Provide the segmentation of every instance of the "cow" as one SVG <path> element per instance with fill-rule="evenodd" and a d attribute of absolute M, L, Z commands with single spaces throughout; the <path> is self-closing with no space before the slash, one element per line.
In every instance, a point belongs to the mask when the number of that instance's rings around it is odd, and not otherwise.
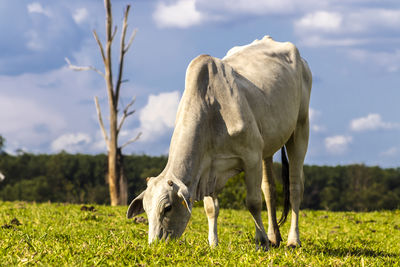
<path fill-rule="evenodd" d="M 290 194 L 283 217 L 283 221 L 291 208 L 291 224 L 286 246 L 296 247 L 301 245 L 298 224 L 300 203 L 302 199 L 304 184 L 303 164 L 308 145 L 309 129 L 309 103 L 312 81 L 312 75 L 307 63 L 301 57 L 297 48 L 292 43 L 275 41 L 269 36 L 256 40 L 248 45 L 232 48 L 222 60 L 208 55 L 201 55 L 191 61 L 186 71 L 185 88 L 178 109 L 166 167 L 157 177 L 148 178 L 146 189 L 130 203 L 127 212 L 128 219 L 146 211 L 149 222 L 148 242 L 181 237 L 190 218 L 194 201 L 204 200 L 204 206 L 208 221 L 209 229 L 208 240 L 211 247 L 218 245 L 217 220 L 219 209 L 217 195 L 223 188 L 229 178 L 243 171 L 247 193 L 246 205 L 254 220 L 255 226 L 255 239 L 257 248 L 268 250 L 269 242 L 276 247 L 282 241 L 276 216 L 274 179 L 272 175 L 272 159 L 275 152 L 286 148 L 290 172 L 286 184 Z M 263 191 L 268 211 L 268 233 L 264 228 L 261 216 L 262 200 Z M 286 159 L 284 152 L 282 157 Z"/>

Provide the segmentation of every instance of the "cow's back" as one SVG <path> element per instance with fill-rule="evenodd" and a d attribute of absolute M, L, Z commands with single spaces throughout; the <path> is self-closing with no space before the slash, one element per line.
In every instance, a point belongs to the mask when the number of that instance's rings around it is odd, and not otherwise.
<path fill-rule="evenodd" d="M 233 70 L 238 73 L 238 80 L 243 80 L 241 89 L 243 95 L 250 106 L 264 140 L 264 155 L 269 155 L 273 153 L 285 143 L 292 133 L 297 123 L 300 112 L 302 106 L 307 106 L 308 113 L 308 103 L 304 104 L 302 99 L 304 95 L 302 85 L 303 68 L 302 67 L 302 60 L 296 47 L 292 44 L 288 42 L 284 43 L 277 42 L 266 36 L 261 40 L 257 40 L 248 45 L 231 49 L 223 59 L 224 63 L 232 67 Z M 256 86 L 245 86 L 250 83 Z M 254 91 L 262 91 L 262 94 Z"/>
<path fill-rule="evenodd" d="M 280 77 L 290 78 L 299 78 L 301 70 L 301 59 L 298 50 L 292 43 L 288 42 L 283 43 L 274 41 L 271 37 L 266 36 L 261 40 L 256 40 L 252 43 L 248 45 L 232 48 L 222 60 L 229 65 L 236 71 L 243 76 L 248 79 L 254 84 L 261 89 L 265 89 L 273 83 L 280 82 Z"/>

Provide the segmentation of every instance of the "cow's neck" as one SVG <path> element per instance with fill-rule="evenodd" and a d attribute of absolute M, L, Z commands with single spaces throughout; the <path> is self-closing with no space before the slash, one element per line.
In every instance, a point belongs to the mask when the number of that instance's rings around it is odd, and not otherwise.
<path fill-rule="evenodd" d="M 209 164 L 208 155 L 207 151 L 209 146 L 207 142 L 210 139 L 206 137 L 207 129 L 207 125 L 206 114 L 201 112 L 197 114 L 196 118 L 183 116 L 184 117 L 177 122 L 171 142 L 169 156 L 167 165 L 163 173 L 164 177 L 173 177 L 183 182 L 188 188 L 194 200 L 201 200 L 205 193 L 201 190 L 198 190 L 200 178 L 202 177 L 203 170 L 208 169 L 205 165 Z"/>

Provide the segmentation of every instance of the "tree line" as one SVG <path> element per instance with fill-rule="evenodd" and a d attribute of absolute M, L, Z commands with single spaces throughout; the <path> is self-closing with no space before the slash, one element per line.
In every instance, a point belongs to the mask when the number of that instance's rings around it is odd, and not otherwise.
<path fill-rule="evenodd" d="M 6 178 L 0 182 L 0 200 L 9 201 L 20 200 L 42 202 L 50 201 L 54 202 L 110 204 L 107 180 L 107 156 L 103 154 L 93 155 L 60 153 L 51 155 L 23 153 L 19 155 L 10 155 L 3 152 L 0 156 L 0 170 Z M 378 167 L 371 167 L 357 164 L 344 166 L 304 166 L 305 180 L 304 196 L 302 204 L 302 209 L 320 209 L 336 211 L 365 211 L 400 208 L 400 168 L 385 169 Z M 146 188 L 146 177 L 156 176 L 162 171 L 167 162 L 167 156 L 152 157 L 144 155 L 125 155 L 124 160 L 124 173 L 128 181 L 129 202 Z M 221 208 L 245 209 L 245 200 L 246 192 L 243 173 L 230 179 L 219 197 Z M 279 181 L 280 177 L 280 164 L 275 162 L 274 167 L 275 177 L 277 181 L 278 202 L 282 204 L 282 187 Z"/>
<path fill-rule="evenodd" d="M 94 155 L 74 154 L 70 154 L 63 152 L 53 155 L 24 153 L 20 155 L 16 156 L 5 154 L 0 155 L 0 171 L 4 174 L 5 178 L 0 184 L 0 199 L 5 200 L 19 200 L 43 202 L 46 201 L 57 202 L 110 204 L 110 197 L 108 185 L 107 172 L 108 160 L 105 154 Z M 125 175 L 128 179 L 128 190 L 130 198 L 139 193 L 146 187 L 145 177 L 153 176 L 158 174 L 166 164 L 167 158 L 162 156 L 161 157 L 137 156 L 124 156 L 124 171 Z"/>

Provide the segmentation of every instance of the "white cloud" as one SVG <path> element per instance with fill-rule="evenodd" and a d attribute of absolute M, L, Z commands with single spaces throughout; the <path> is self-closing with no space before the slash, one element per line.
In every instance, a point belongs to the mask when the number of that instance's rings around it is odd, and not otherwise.
<path fill-rule="evenodd" d="M 7 140 L 11 139 L 11 146 L 14 143 L 29 142 L 39 144 L 37 143 L 45 142 L 48 135 L 56 132 L 65 127 L 66 123 L 62 116 L 58 115 L 55 111 L 47 107 L 43 107 L 40 103 L 28 98 L 17 97 L 4 95 L 0 95 L 0 132 Z"/>
<path fill-rule="evenodd" d="M 295 0 L 237 0 L 233 2 L 230 0 L 174 0 L 176 1 L 159 0 L 156 6 L 156 10 L 153 14 L 153 18 L 159 27 L 163 28 L 168 27 L 186 28 L 202 24 L 206 22 L 215 21 L 223 21 L 236 20 L 238 16 L 251 16 L 274 15 L 285 15 L 298 13 L 303 11 L 318 8 L 326 8 L 328 0 L 305 0 L 300 2 Z"/>
<path fill-rule="evenodd" d="M 82 148 L 87 146 L 87 145 L 91 143 L 91 137 L 87 134 L 83 133 L 79 133 L 73 134 L 74 133 L 70 133 L 59 136 L 56 140 L 52 141 L 51 147 L 54 152 L 58 152 L 62 150 L 64 150 L 68 152 L 75 152 L 84 150 Z"/>
<path fill-rule="evenodd" d="M 107 146 L 104 139 L 98 139 L 96 142 L 95 140 L 91 147 L 94 151 L 103 153 L 107 151 Z"/>
<path fill-rule="evenodd" d="M 317 33 L 321 34 L 330 33 L 339 33 L 343 34 L 348 33 L 355 34 L 366 33 L 370 33 L 373 31 L 386 29 L 399 30 L 400 26 L 400 9 L 393 10 L 385 9 L 376 9 L 372 8 L 366 9 L 362 9 L 355 11 L 349 7 L 345 7 L 337 11 L 327 11 L 319 10 L 313 11 L 294 21 L 294 25 L 296 32 L 300 35 L 308 33 Z"/>
<path fill-rule="evenodd" d="M 86 8 L 79 8 L 75 10 L 73 16 L 74 21 L 78 24 L 80 24 L 86 20 L 88 16 L 88 12 Z"/>
<path fill-rule="evenodd" d="M 400 125 L 398 124 L 388 122 L 384 122 L 379 114 L 369 114 L 368 116 L 355 119 L 352 120 L 350 124 L 350 129 L 353 131 L 359 131 L 357 132 L 364 131 L 382 129 L 388 129 L 399 128 Z"/>
<path fill-rule="evenodd" d="M 325 132 L 326 131 L 326 127 L 321 125 L 313 124 L 311 124 L 311 130 L 317 133 Z"/>
<path fill-rule="evenodd" d="M 178 0 L 175 4 L 168 5 L 163 2 L 158 2 L 156 9 L 153 15 L 153 19 L 155 20 L 157 25 L 161 28 L 172 27 L 182 28 L 186 28 L 197 25 L 203 22 L 205 18 L 203 14 L 196 9 L 196 0 Z"/>
<path fill-rule="evenodd" d="M 370 42 L 370 40 L 362 38 L 356 39 L 358 38 L 345 38 L 347 37 L 339 38 L 332 38 L 320 35 L 315 34 L 313 35 L 306 35 L 302 36 L 300 42 L 299 40 L 299 44 L 310 47 L 332 46 L 339 47 L 347 47 L 360 45 L 365 44 Z"/>
<path fill-rule="evenodd" d="M 351 3 L 347 4 L 335 5 L 332 1 L 325 10 L 312 9 L 298 19 L 294 21 L 294 28 L 296 33 L 300 40 L 299 44 L 311 47 L 329 46 L 336 47 L 352 47 L 369 44 L 379 45 L 381 46 L 390 43 L 399 43 L 398 37 L 400 33 L 400 9 L 368 8 L 362 8 L 354 9 Z M 374 54 L 373 61 L 390 72 L 396 71 L 400 68 L 398 62 L 399 57 L 398 53 L 379 52 Z M 386 68 L 386 62 L 390 62 Z M 393 59 L 389 57 L 395 55 Z"/>
<path fill-rule="evenodd" d="M 317 133 L 319 132 L 323 132 L 326 130 L 325 126 L 324 126 L 317 124 L 317 120 L 318 122 L 320 115 L 321 117 L 321 112 L 312 108 L 309 108 L 309 112 L 310 128 L 312 131 Z"/>
<path fill-rule="evenodd" d="M 222 13 L 246 14 L 253 14 L 258 15 L 276 13 L 288 13 L 293 11 L 293 5 L 291 0 L 271 0 L 267 1 L 263 0 L 236 0 L 233 5 L 232 0 L 209 1 L 211 0 L 198 0 L 199 5 L 209 10 L 213 10 Z"/>
<path fill-rule="evenodd" d="M 380 153 L 380 156 L 387 157 L 394 157 L 398 155 L 399 151 L 397 147 L 392 147 L 387 150 Z"/>
<path fill-rule="evenodd" d="M 400 9 L 370 8 L 365 8 L 359 7 L 355 9 L 353 5 L 357 5 L 357 1 L 348 1 L 341 3 L 329 0 L 306 0 L 302 1 L 292 0 L 237 0 L 233 2 L 230 0 L 159 0 L 156 7 L 153 17 L 159 27 L 169 27 L 186 28 L 207 22 L 214 21 L 224 21 L 237 20 L 238 16 L 287 15 L 291 16 L 290 20 L 297 16 L 301 16 L 294 20 L 294 27 L 299 36 L 307 38 L 312 34 L 318 36 L 319 34 L 370 33 L 377 30 L 390 29 L 398 31 L 400 27 Z M 334 42 L 334 39 L 327 36 L 323 39 L 320 35 L 320 40 L 327 40 L 325 45 L 338 45 L 343 46 L 347 43 L 353 43 L 355 38 L 340 36 L 338 41 Z"/>
<path fill-rule="evenodd" d="M 320 116 L 321 112 L 310 107 L 309 110 L 309 118 L 312 123 L 314 121 Z"/>
<path fill-rule="evenodd" d="M 343 19 L 341 14 L 334 12 L 320 11 L 308 14 L 303 17 L 295 22 L 295 27 L 296 31 L 304 33 L 309 31 L 328 32 L 336 32 L 340 30 L 342 26 Z"/>
<path fill-rule="evenodd" d="M 347 16 L 348 26 L 346 30 L 356 32 L 367 32 L 377 28 L 390 28 L 395 29 L 400 27 L 400 9 L 394 9 L 394 10 L 379 8 L 381 9 L 372 8 L 374 9 L 362 9 L 356 12 L 349 12 Z"/>
<path fill-rule="evenodd" d="M 395 51 L 391 52 L 374 52 L 366 50 L 360 49 L 352 49 L 348 51 L 350 57 L 362 63 L 372 63 L 381 68 L 389 72 L 395 72 L 400 71 L 400 49 L 396 49 Z"/>
<path fill-rule="evenodd" d="M 30 50 L 38 52 L 46 50 L 45 49 L 45 44 L 43 40 L 36 30 L 30 30 L 25 34 L 26 36 L 29 40 L 26 45 Z"/>
<path fill-rule="evenodd" d="M 143 133 L 139 141 L 145 142 L 143 141 L 155 140 L 169 131 L 174 127 L 176 114 L 179 105 L 180 95 L 178 91 L 167 93 L 162 93 L 158 95 L 151 95 L 149 96 L 147 105 L 140 111 L 139 120 L 140 118 L 140 131 Z"/>
<path fill-rule="evenodd" d="M 42 14 L 47 16 L 51 16 L 51 12 L 47 9 L 43 8 L 41 4 L 37 2 L 33 2 L 33 3 L 27 5 L 28 12 L 31 13 L 35 13 Z"/>
<path fill-rule="evenodd" d="M 6 138 L 7 142 L 6 150 L 11 151 L 21 148 L 26 148 L 30 151 L 36 151 L 47 152 L 51 150 L 51 141 L 66 132 L 93 132 L 93 124 L 98 131 L 96 112 L 94 108 L 93 97 L 98 92 L 104 93 L 103 83 L 96 73 L 88 72 L 75 72 L 65 67 L 44 73 L 31 74 L 27 73 L 13 76 L 0 76 L 0 125 L 0 134 Z"/>
<path fill-rule="evenodd" d="M 21 51 L 15 50 L 14 54 L 18 55 L 18 60 L 8 60 L 13 64 L 18 64 L 15 68 L 14 72 L 21 73 L 27 70 L 32 71 L 33 68 L 36 72 L 44 68 L 49 68 L 49 63 L 52 63 L 51 68 L 59 67 L 65 56 L 71 56 L 71 53 L 79 49 L 82 41 L 84 39 L 80 27 L 77 27 L 73 21 L 82 23 L 87 22 L 94 27 L 93 23 L 94 17 L 99 21 L 104 16 L 93 16 L 89 17 L 84 10 L 93 12 L 98 11 L 90 8 L 94 5 L 90 3 L 81 4 L 70 1 L 36 1 L 26 6 L 28 16 L 19 16 L 19 26 L 14 26 L 14 30 L 19 32 L 14 34 L 21 40 L 15 40 L 15 37 L 9 38 L 16 41 L 6 41 L 9 43 L 25 43 L 24 49 L 19 45 L 15 47 Z M 27 53 L 26 48 L 33 51 L 35 53 Z M 5 73 L 10 73 L 9 65 Z M 29 66 L 34 66 L 30 70 Z M 15 62 L 23 62 L 26 64 L 20 63 Z"/>
<path fill-rule="evenodd" d="M 351 136 L 337 135 L 338 136 L 333 136 L 325 138 L 325 146 L 328 152 L 332 154 L 342 154 L 347 151 L 348 147 L 348 145 L 352 142 L 352 138 Z"/>
<path fill-rule="evenodd" d="M 200 10 L 205 11 L 208 13 L 215 13 L 221 16 L 227 16 L 233 19 L 232 15 L 284 15 L 302 13 L 306 10 L 314 10 L 318 8 L 327 8 L 328 0 L 305 0 L 301 1 L 293 0 L 237 0 L 233 2 L 232 0 L 196 0 L 196 3 Z"/>

